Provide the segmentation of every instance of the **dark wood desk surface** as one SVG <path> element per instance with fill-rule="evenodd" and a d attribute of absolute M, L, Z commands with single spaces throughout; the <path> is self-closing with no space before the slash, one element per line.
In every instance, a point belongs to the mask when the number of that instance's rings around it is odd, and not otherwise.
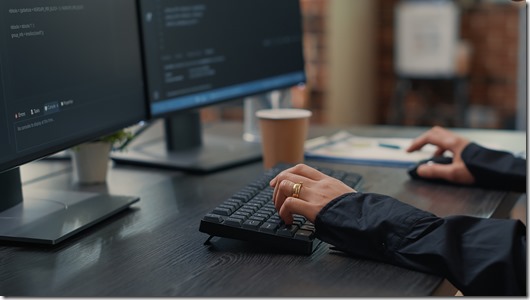
<path fill-rule="evenodd" d="M 173 171 L 115 165 L 111 168 L 106 185 L 78 186 L 72 179 L 69 161 L 41 161 L 22 167 L 22 175 L 26 188 L 37 188 L 91 191 L 138 195 L 142 199 L 131 208 L 55 246 L 0 245 L 0 296 L 48 296 L 91 297 L 222 296 L 420 296 L 431 295 L 443 280 L 439 277 L 372 261 L 353 258 L 330 250 L 324 243 L 310 257 L 268 252 L 247 243 L 216 238 L 213 246 L 202 245 L 208 236 L 198 231 L 200 219 L 214 207 L 263 172 L 261 162 L 206 175 L 194 175 Z M 484 217 L 495 215 L 504 203 L 513 204 L 519 195 L 503 192 L 417 182 L 409 180 L 405 169 L 319 163 L 315 164 L 357 172 L 364 176 L 364 190 L 387 194 L 418 207 L 442 216 L 462 214 Z M 419 132 L 408 128 L 408 135 L 414 136 Z M 387 129 L 371 129 L 372 133 Z"/>

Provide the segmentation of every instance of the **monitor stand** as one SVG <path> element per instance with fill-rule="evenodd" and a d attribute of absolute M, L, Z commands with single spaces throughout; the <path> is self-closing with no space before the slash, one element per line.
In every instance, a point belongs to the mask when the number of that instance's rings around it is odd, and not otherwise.
<path fill-rule="evenodd" d="M 241 165 L 261 160 L 262 156 L 261 143 L 243 141 L 241 132 L 227 130 L 217 134 L 213 131 L 202 130 L 199 111 L 193 111 L 172 116 L 154 124 L 151 128 L 147 129 L 122 152 L 113 152 L 111 157 L 117 163 L 129 164 L 187 171 L 194 173 L 208 173 Z"/>
<path fill-rule="evenodd" d="M 35 189 L 22 187 L 19 168 L 0 173 L 0 188 L 2 192 L 0 204 L 0 242 L 18 242 L 54 245 L 83 230 L 127 208 L 132 204 L 139 201 L 139 197 L 109 195 L 74 191 L 55 191 Z"/>

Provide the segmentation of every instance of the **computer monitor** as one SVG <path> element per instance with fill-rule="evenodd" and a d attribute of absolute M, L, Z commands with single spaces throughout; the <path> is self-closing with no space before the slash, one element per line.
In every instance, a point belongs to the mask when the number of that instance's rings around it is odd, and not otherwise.
<path fill-rule="evenodd" d="M 302 22 L 299 0 L 202 0 L 198 1 L 180 0 L 140 0 L 140 9 L 151 119 L 164 118 L 163 127 L 159 121 L 157 129 L 147 129 L 143 137 L 132 143 L 125 152 L 112 154 L 115 162 L 179 169 L 197 172 L 209 172 L 261 159 L 261 144 L 243 141 L 242 135 L 205 134 L 201 127 L 199 108 L 270 91 L 294 86 L 305 82 L 302 36 Z"/>
<path fill-rule="evenodd" d="M 139 199 L 133 196 L 101 195 L 76 191 L 35 190 L 21 183 L 19 166 L 61 150 L 115 131 L 146 119 L 145 88 L 142 73 L 142 62 L 136 1 L 130 0 L 1 0 L 0 6 L 0 145 L 0 231 L 0 241 L 32 242 L 46 244 L 55 244 L 105 218 L 128 207 Z"/>

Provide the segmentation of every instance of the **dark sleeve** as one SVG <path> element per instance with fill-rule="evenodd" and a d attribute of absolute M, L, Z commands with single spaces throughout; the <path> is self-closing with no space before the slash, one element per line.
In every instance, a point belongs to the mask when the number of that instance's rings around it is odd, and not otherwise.
<path fill-rule="evenodd" d="M 317 216 L 315 223 L 317 237 L 343 251 L 356 256 L 373 259 L 408 268 L 445 277 L 465 295 L 526 295 L 526 227 L 518 220 L 487 219 L 462 216 L 440 218 L 432 214 L 418 209 L 387 196 L 369 193 L 350 193 L 342 196 L 327 204 Z"/>
<path fill-rule="evenodd" d="M 526 160 L 521 158 L 515 157 L 512 153 L 488 149 L 471 142 L 463 151 L 461 155 L 463 160 L 467 167 L 474 177 L 478 186 L 490 188 L 516 191 L 521 192 L 526 192 Z"/>

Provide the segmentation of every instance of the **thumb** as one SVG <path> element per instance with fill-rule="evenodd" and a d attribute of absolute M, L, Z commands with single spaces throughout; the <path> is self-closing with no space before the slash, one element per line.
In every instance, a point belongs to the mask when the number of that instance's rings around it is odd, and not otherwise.
<path fill-rule="evenodd" d="M 449 181 L 453 181 L 454 173 L 454 168 L 453 164 L 443 164 L 430 163 L 419 166 L 417 172 L 420 177 L 434 179 L 443 179 Z"/>

